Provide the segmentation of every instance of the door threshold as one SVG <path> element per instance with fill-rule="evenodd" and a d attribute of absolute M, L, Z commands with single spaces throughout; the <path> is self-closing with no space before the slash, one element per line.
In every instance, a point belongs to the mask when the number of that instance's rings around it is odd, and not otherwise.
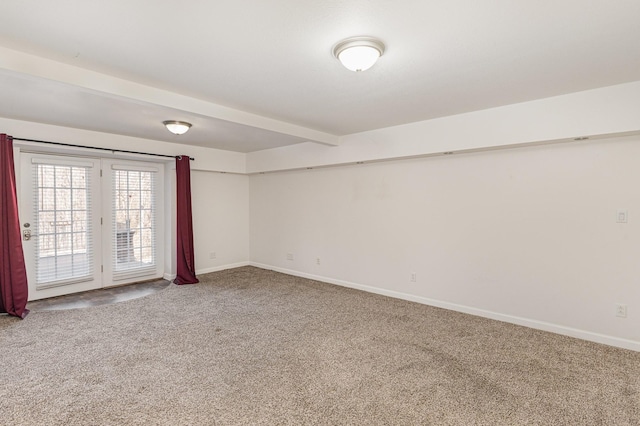
<path fill-rule="evenodd" d="M 155 279 L 135 283 L 121 284 L 105 288 L 54 297 L 28 302 L 27 306 L 32 312 L 58 310 L 79 309 L 97 306 L 112 304 L 147 296 L 158 292 L 169 286 L 170 282 L 163 279 Z"/>

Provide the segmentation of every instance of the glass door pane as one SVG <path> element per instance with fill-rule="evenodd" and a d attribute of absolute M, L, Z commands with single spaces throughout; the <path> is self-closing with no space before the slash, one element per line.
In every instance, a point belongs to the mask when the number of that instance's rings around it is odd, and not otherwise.
<path fill-rule="evenodd" d="M 105 224 L 103 231 L 105 236 L 103 248 L 105 255 L 105 266 L 103 278 L 110 285 L 119 285 L 131 282 L 162 277 L 164 273 L 164 254 L 163 250 L 164 222 L 163 207 L 164 164 L 110 159 L 103 159 L 103 200 Z"/>
<path fill-rule="evenodd" d="M 114 276 L 128 271 L 155 270 L 156 263 L 155 242 L 156 229 L 155 212 L 155 172 L 135 170 L 113 170 L 113 217 L 112 236 L 115 249 L 113 253 L 113 264 Z"/>
<path fill-rule="evenodd" d="M 93 263 L 93 246 L 92 236 L 89 232 L 91 218 L 90 167 L 37 163 L 32 165 L 35 175 L 35 220 L 34 229 L 37 236 L 35 240 L 36 278 L 38 287 L 60 284 L 64 282 L 92 279 Z"/>

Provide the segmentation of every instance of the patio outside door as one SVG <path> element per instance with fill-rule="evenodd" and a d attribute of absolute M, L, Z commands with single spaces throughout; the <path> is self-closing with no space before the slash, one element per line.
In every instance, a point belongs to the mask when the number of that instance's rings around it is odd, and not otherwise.
<path fill-rule="evenodd" d="M 21 152 L 21 218 L 25 259 L 29 283 L 29 300 L 39 299 L 162 277 L 164 261 L 162 256 L 163 238 L 163 221 L 162 210 L 155 207 L 163 203 L 162 190 L 163 174 L 161 165 L 120 160 L 62 156 Z"/>

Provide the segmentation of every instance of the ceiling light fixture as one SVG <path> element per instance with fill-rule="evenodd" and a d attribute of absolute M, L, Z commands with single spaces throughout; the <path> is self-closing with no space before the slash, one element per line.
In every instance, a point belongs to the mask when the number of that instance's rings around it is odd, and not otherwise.
<path fill-rule="evenodd" d="M 168 120 L 170 121 L 163 121 L 163 125 L 164 124 L 168 130 L 176 135 L 181 135 L 185 133 L 189 130 L 192 125 L 188 122 L 180 121 Z"/>
<path fill-rule="evenodd" d="M 384 44 L 375 38 L 363 36 L 347 38 L 334 46 L 333 52 L 334 56 L 348 69 L 355 72 L 365 71 L 374 65 L 379 57 L 383 55 L 385 48 Z"/>

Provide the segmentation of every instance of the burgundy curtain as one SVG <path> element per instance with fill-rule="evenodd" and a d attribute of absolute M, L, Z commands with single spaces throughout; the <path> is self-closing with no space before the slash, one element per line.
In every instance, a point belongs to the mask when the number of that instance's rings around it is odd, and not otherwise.
<path fill-rule="evenodd" d="M 191 197 L 190 172 L 190 159 L 187 155 L 176 157 L 176 180 L 177 202 L 177 275 L 174 283 L 181 285 L 198 283 L 199 281 L 196 276 L 195 271 L 194 252 Z"/>
<path fill-rule="evenodd" d="M 4 134 L 0 134 L 0 260 L 0 312 L 4 312 L 17 317 L 23 318 L 30 312 L 26 307 L 28 296 L 28 285 L 20 230 L 13 151 L 13 138 Z"/>

